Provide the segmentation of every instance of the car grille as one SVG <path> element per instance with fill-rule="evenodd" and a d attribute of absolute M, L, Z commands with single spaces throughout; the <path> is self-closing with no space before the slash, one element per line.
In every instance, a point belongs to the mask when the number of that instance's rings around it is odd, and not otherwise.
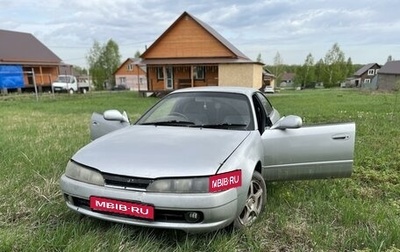
<path fill-rule="evenodd" d="M 105 185 L 108 186 L 120 188 L 138 190 L 142 190 L 140 191 L 146 190 L 147 186 L 153 182 L 155 180 L 149 179 L 141 178 L 116 175 L 111 174 L 103 173 L 103 177 L 105 181 Z"/>
<path fill-rule="evenodd" d="M 188 211 L 177 211 L 169 210 L 155 209 L 154 221 L 167 222 L 183 223 L 187 223 L 186 219 L 185 218 L 185 213 Z M 90 201 L 85 199 L 64 195 L 65 199 L 67 200 L 75 206 L 89 210 L 91 210 L 90 207 Z M 118 214 L 109 213 L 105 213 L 105 214 L 110 215 L 123 217 L 127 218 L 131 218 L 124 215 Z M 202 213 L 198 212 L 200 214 L 200 218 L 195 222 L 197 223 L 203 221 L 204 217 Z M 72 202 L 70 201 L 72 198 Z"/>

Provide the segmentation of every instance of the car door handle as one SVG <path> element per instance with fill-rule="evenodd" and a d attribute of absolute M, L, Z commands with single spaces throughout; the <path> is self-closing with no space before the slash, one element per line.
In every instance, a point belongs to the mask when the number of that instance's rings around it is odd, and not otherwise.
<path fill-rule="evenodd" d="M 333 135 L 332 138 L 334 140 L 346 140 L 350 139 L 350 136 L 347 134 L 336 134 L 338 135 Z"/>

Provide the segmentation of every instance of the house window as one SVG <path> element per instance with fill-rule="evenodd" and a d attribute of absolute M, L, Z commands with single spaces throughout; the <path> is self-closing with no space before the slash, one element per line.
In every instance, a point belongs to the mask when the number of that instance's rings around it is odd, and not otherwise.
<path fill-rule="evenodd" d="M 121 84 L 125 84 L 126 82 L 126 77 L 119 77 L 119 83 Z"/>
<path fill-rule="evenodd" d="M 194 66 L 193 71 L 193 75 L 194 79 L 204 79 L 205 77 L 205 67 L 203 66 Z"/>
<path fill-rule="evenodd" d="M 163 67 L 157 67 L 157 79 L 160 80 L 164 79 Z"/>
<path fill-rule="evenodd" d="M 133 64 L 128 64 L 127 66 L 127 70 L 130 71 L 134 70 L 133 69 Z"/>
<path fill-rule="evenodd" d="M 378 70 L 380 69 L 375 69 L 375 74 L 378 74 Z"/>
<path fill-rule="evenodd" d="M 366 78 L 368 79 L 364 79 L 364 83 L 370 83 L 370 79 Z"/>
<path fill-rule="evenodd" d="M 375 70 L 373 69 L 369 69 L 368 71 L 368 75 L 374 75 L 375 74 Z"/>

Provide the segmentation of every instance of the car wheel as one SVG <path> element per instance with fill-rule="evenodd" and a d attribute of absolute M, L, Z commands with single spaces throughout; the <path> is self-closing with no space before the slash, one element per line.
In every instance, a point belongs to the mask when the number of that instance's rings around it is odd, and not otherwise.
<path fill-rule="evenodd" d="M 69 91 L 69 94 L 73 94 L 74 92 L 73 88 L 72 90 L 71 88 Z"/>
<path fill-rule="evenodd" d="M 239 215 L 235 220 L 233 224 L 234 227 L 240 229 L 249 226 L 254 223 L 264 210 L 266 200 L 267 196 L 266 185 L 264 180 L 262 176 L 259 172 L 255 171 L 252 176 L 252 179 L 248 191 L 246 202 L 244 207 L 242 211 Z"/>
<path fill-rule="evenodd" d="M 86 88 L 83 88 L 82 91 L 83 94 L 86 94 L 87 92 Z"/>

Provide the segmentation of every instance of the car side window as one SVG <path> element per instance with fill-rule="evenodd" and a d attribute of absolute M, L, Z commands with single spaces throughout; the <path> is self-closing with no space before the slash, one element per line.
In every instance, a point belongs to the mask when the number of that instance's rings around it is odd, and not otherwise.
<path fill-rule="evenodd" d="M 264 95 L 260 93 L 256 93 L 257 98 L 258 98 L 267 114 L 268 115 L 269 115 L 273 112 L 273 108 L 272 106 L 268 100 Z"/>

